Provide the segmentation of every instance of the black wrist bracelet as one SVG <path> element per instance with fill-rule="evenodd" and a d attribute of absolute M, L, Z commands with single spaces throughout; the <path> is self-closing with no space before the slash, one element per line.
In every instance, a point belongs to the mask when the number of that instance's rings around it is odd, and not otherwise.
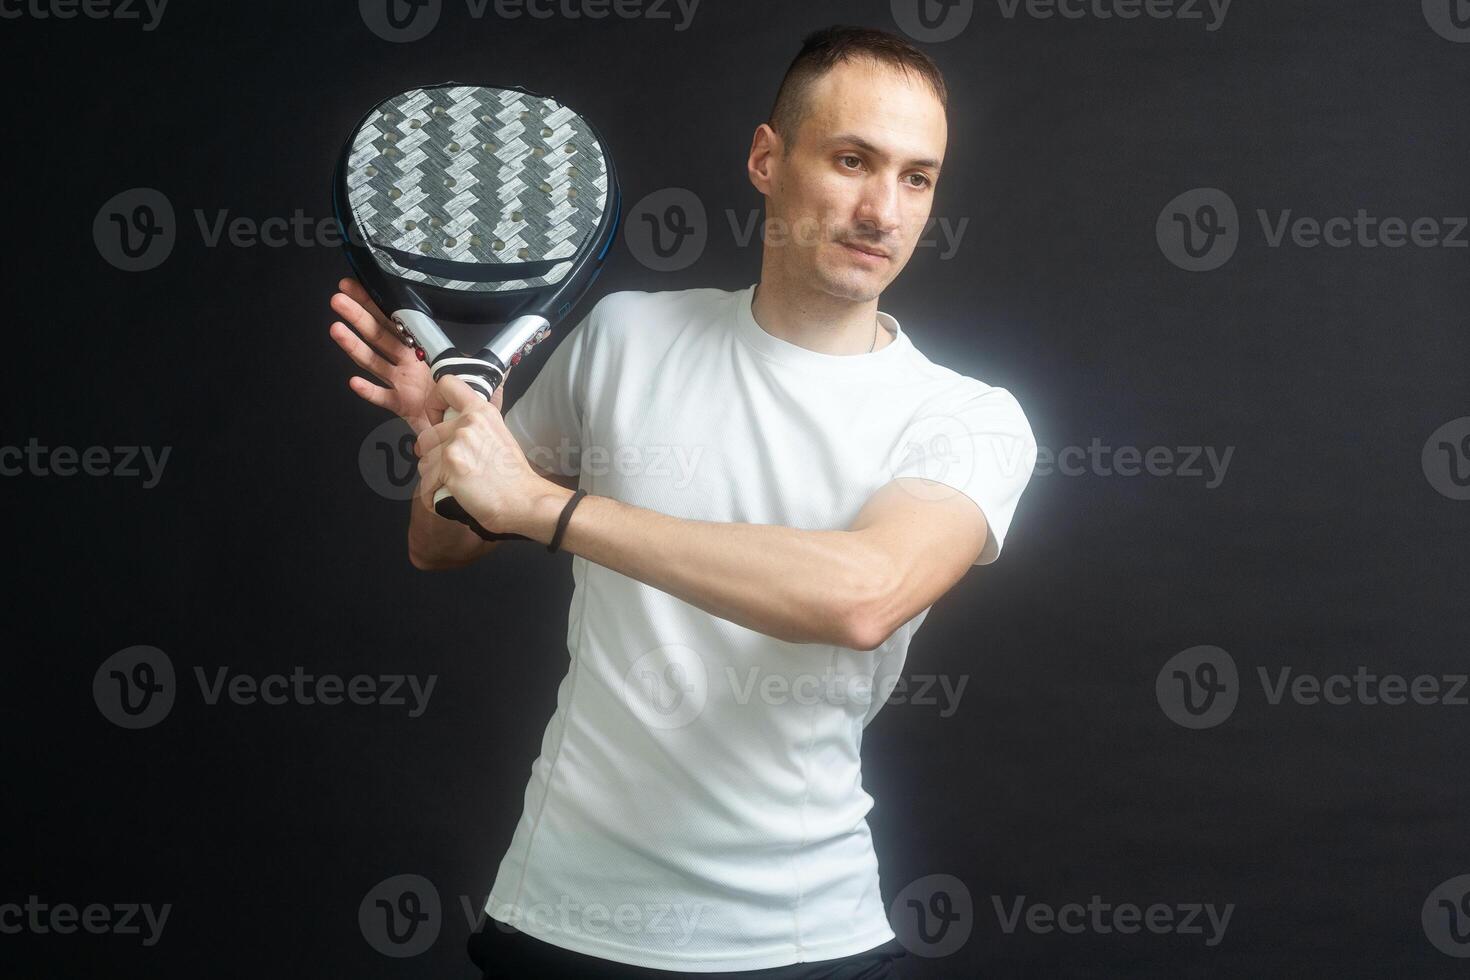
<path fill-rule="evenodd" d="M 547 548 L 548 552 L 554 553 L 558 550 L 571 516 L 573 510 L 583 497 L 587 495 L 586 490 L 578 489 L 565 506 L 561 514 L 553 537 Z"/>

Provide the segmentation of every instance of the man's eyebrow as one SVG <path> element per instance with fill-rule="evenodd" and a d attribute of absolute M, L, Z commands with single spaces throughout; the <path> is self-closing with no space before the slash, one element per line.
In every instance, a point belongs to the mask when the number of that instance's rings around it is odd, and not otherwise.
<path fill-rule="evenodd" d="M 874 156 L 888 156 L 885 152 L 864 138 L 855 134 L 838 134 L 829 138 L 826 142 L 829 145 L 847 144 L 855 146 Z M 929 158 L 909 160 L 906 165 L 928 168 L 937 171 L 941 168 L 939 161 Z"/>

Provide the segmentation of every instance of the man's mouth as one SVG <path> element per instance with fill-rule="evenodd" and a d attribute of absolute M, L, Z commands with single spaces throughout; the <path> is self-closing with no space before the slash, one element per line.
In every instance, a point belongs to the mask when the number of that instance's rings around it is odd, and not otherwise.
<path fill-rule="evenodd" d="M 853 252 L 870 257 L 874 259 L 886 259 L 890 257 L 888 252 L 869 246 L 860 245 L 849 242 L 841 242 L 843 246 Z"/>

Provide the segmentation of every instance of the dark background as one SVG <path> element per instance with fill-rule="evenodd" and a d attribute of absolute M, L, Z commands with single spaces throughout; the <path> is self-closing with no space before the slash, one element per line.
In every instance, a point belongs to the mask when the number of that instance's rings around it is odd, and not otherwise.
<path fill-rule="evenodd" d="M 1269 704 L 1256 672 L 1453 674 L 1467 671 L 1470 504 L 1438 490 L 1419 462 L 1431 432 L 1469 413 L 1466 249 L 1268 246 L 1255 209 L 1328 216 L 1465 216 L 1470 48 L 1431 31 L 1418 0 L 1236 0 L 1219 30 L 1181 19 L 1043 19 L 983 2 L 958 38 L 928 45 L 951 85 L 951 141 L 934 213 L 970 223 L 955 257 L 921 249 L 882 302 L 930 358 L 1017 394 L 1042 446 L 1235 447 L 1226 479 L 1037 472 L 996 565 L 973 570 L 932 612 L 909 651 L 908 673 L 969 678 L 958 711 L 891 703 L 866 733 L 864 765 L 886 901 L 928 874 L 956 875 L 973 901 L 972 937 L 951 957 L 906 959 L 910 977 L 1149 977 L 1458 976 L 1466 965 L 1432 946 L 1419 915 L 1432 890 L 1470 869 L 1465 706 Z M 206 246 L 194 214 L 325 219 L 334 156 L 359 115 L 387 94 L 441 80 L 514 83 L 555 95 L 598 123 L 617 162 L 629 205 L 664 187 L 690 188 L 709 210 L 709 246 L 685 270 L 651 272 L 620 242 L 583 310 L 613 289 L 741 288 L 758 278 L 759 245 L 738 245 L 723 215 L 761 206 L 743 171 L 748 142 L 804 32 L 838 21 L 897 29 L 888 2 L 702 2 L 687 31 L 664 19 L 474 19 L 454 0 L 426 39 L 390 44 L 368 30 L 355 2 L 171 3 L 155 31 L 124 20 L 5 19 L 7 196 L 3 445 L 172 447 L 158 487 L 121 477 L 6 476 L 9 577 L 0 902 L 173 904 L 159 944 L 119 935 L 0 935 L 0 971 L 17 977 L 470 977 L 460 896 L 479 909 L 521 810 L 523 789 L 564 669 L 570 557 L 515 543 L 499 559 L 457 574 L 416 573 L 405 557 L 406 505 L 374 493 L 358 467 L 359 448 L 384 417 L 347 390 L 350 365 L 328 337 L 328 299 L 346 263 L 330 246 Z M 244 673 L 438 674 L 423 717 L 389 706 L 205 704 L 193 677 L 225 666 Z M 1085 903 L 1095 893 L 1108 902 L 1236 905 L 1222 943 L 1193 936 L 1004 932 L 992 902 Z M 1215 272 L 1177 269 L 1154 238 L 1164 204 L 1197 186 L 1224 189 L 1240 208 L 1240 248 Z M 420 957 L 393 960 L 371 948 L 356 918 L 365 894 L 398 873 L 429 878 L 445 904 L 440 939 Z M 160 724 L 130 732 L 108 721 L 90 692 L 104 659 L 135 644 L 163 650 L 179 678 L 176 704 Z M 124 273 L 103 259 L 91 228 L 105 201 L 137 186 L 160 190 L 176 210 L 177 245 L 156 269 Z M 1239 665 L 1239 706 L 1222 725 L 1188 731 L 1161 710 L 1154 681 L 1172 655 L 1207 643 Z M 511 380 L 514 399 L 551 347 Z"/>

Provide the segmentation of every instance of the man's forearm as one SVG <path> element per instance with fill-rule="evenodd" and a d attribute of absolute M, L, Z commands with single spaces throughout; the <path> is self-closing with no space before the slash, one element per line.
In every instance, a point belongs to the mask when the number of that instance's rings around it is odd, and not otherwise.
<path fill-rule="evenodd" d="M 666 592 L 722 618 L 785 641 L 867 648 L 879 642 L 870 628 L 885 599 L 886 574 L 876 552 L 854 532 L 801 530 L 782 526 L 683 520 L 595 495 L 584 498 L 574 510 L 562 540 L 562 549 Z M 522 533 L 548 543 L 559 515 L 572 492 L 558 488 L 547 495 L 545 504 Z"/>
<path fill-rule="evenodd" d="M 421 570 L 447 570 L 463 567 L 474 562 L 499 546 L 500 542 L 486 542 L 464 524 L 442 518 L 430 510 L 422 494 L 415 493 L 412 501 L 408 541 L 409 556 L 413 566 Z"/>

